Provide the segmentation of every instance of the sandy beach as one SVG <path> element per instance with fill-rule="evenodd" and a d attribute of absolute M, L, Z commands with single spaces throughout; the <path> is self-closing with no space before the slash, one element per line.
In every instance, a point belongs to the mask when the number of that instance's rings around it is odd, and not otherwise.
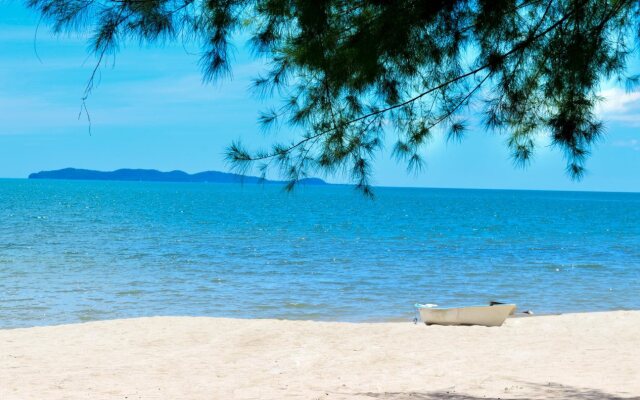
<path fill-rule="evenodd" d="M 251 399 L 447 399 L 466 400 L 492 398 L 619 399 L 640 397 L 640 311 L 618 311 L 509 319 L 501 328 L 428 326 L 409 323 L 351 323 L 269 320 L 249 320 L 194 317 L 160 317 L 117 320 L 0 331 L 0 399 Z"/>

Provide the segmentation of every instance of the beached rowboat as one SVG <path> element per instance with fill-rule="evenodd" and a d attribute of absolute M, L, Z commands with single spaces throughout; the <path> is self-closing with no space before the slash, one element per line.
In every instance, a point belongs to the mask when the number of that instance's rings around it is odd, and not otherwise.
<path fill-rule="evenodd" d="M 490 306 L 478 306 L 451 308 L 436 308 L 431 305 L 421 306 L 423 305 L 416 305 L 419 311 L 422 321 L 429 325 L 437 324 L 438 325 L 472 325 L 495 326 L 501 326 L 507 317 L 514 312 L 516 304 L 497 304 Z"/>

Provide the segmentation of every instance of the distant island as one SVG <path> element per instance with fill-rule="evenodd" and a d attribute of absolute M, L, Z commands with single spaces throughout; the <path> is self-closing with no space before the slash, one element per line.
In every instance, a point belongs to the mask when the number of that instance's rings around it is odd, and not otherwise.
<path fill-rule="evenodd" d="M 213 183 L 235 183 L 254 184 L 258 183 L 271 184 L 285 184 L 286 181 L 269 180 L 254 176 L 250 176 L 216 171 L 206 171 L 193 174 L 189 174 L 183 171 L 177 170 L 166 172 L 150 169 L 120 169 L 113 171 L 100 171 L 70 168 L 60 169 L 61 170 L 44 171 L 33 173 L 28 176 L 29 179 L 52 179 L 75 180 L 95 180 L 118 181 L 140 181 L 163 182 L 190 182 Z M 312 185 L 328 185 L 324 180 L 317 178 L 306 178 L 299 181 L 300 184 Z"/>

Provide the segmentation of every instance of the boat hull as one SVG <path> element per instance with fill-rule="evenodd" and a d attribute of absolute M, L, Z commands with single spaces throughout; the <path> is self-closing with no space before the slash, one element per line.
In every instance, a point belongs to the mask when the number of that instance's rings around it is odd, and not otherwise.
<path fill-rule="evenodd" d="M 501 326 L 509 315 L 514 311 L 516 306 L 513 304 L 499 304 L 501 305 L 451 308 L 419 308 L 421 319 L 428 325 L 470 325 L 493 326 Z"/>

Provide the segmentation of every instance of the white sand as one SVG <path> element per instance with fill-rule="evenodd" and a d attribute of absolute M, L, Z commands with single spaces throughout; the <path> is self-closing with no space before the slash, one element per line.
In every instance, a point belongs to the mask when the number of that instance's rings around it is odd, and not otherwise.
<path fill-rule="evenodd" d="M 365 399 L 400 400 L 503 398 L 616 399 L 640 396 L 640 310 L 509 319 L 501 328 L 424 326 L 407 323 L 361 324 L 266 320 L 245 320 L 183 317 L 161 317 L 95 322 L 83 324 L 8 330 L 0 330 L 0 399 Z"/>

